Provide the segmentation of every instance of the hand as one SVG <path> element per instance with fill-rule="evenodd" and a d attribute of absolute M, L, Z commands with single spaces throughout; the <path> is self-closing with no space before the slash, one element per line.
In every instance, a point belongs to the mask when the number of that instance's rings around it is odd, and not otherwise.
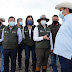
<path fill-rule="evenodd" d="M 50 51 L 53 55 L 53 50 L 51 50 Z"/>
<path fill-rule="evenodd" d="M 50 38 L 46 36 L 48 35 L 47 33 L 44 37 L 43 35 L 43 39 L 50 40 Z"/>

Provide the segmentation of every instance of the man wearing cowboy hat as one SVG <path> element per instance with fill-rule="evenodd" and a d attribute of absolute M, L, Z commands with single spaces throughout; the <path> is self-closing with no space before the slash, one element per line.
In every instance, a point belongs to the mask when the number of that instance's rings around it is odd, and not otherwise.
<path fill-rule="evenodd" d="M 61 66 L 61 72 L 72 72 L 72 3 L 70 2 L 63 2 L 57 5 L 56 6 L 55 8 L 59 10 L 60 10 L 59 17 L 60 15 L 60 19 L 61 17 L 63 22 L 62 21 L 62 25 L 59 30 L 56 37 L 55 44 L 54 53 L 60 56 L 59 57 L 59 58 Z"/>
<path fill-rule="evenodd" d="M 0 47 L 1 57 L 2 61 L 1 62 L 1 72 L 5 71 L 4 70 L 4 65 L 3 67 L 4 63 L 4 59 L 3 52 L 2 42 L 0 39 Z M 5 26 L 4 24 L 3 26 L 3 22 L 5 22 L 5 19 L 4 18 L 0 18 L 0 38 L 1 39 L 2 31 Z"/>
<path fill-rule="evenodd" d="M 48 19 L 47 19 L 45 15 L 43 15 L 40 17 L 41 18 L 36 21 L 40 24 L 36 27 L 35 26 L 34 33 L 34 37 L 33 38 L 35 42 L 36 40 L 36 46 L 35 44 L 36 50 L 36 55 L 37 59 L 36 68 L 36 72 L 40 72 L 40 69 L 42 65 L 42 72 L 46 72 L 48 59 L 49 55 L 50 47 L 50 42 L 53 49 L 52 39 L 51 32 L 50 33 L 50 29 L 51 28 L 47 27 L 46 23 L 50 20 Z"/>

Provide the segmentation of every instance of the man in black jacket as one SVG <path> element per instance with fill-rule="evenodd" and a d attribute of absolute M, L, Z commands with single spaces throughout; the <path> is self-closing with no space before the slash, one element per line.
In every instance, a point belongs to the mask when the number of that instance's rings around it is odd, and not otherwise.
<path fill-rule="evenodd" d="M 53 43 L 53 49 L 51 51 L 51 63 L 53 71 L 54 72 L 58 72 L 57 68 L 58 60 L 58 56 L 55 54 L 53 52 L 55 40 L 56 35 L 61 25 L 60 23 L 59 25 L 59 21 L 58 23 L 59 19 L 57 15 L 55 15 L 52 17 L 52 21 L 53 21 L 51 25 L 49 25 L 49 27 L 51 30 Z"/>

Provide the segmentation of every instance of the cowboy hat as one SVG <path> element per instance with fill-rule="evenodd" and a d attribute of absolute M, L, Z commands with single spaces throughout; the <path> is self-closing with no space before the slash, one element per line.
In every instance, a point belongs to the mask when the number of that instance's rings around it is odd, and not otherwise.
<path fill-rule="evenodd" d="M 41 18 L 36 21 L 39 22 L 40 22 L 41 19 L 45 19 L 48 23 L 49 19 L 47 19 L 45 15 L 41 15 L 40 17 Z"/>
<path fill-rule="evenodd" d="M 5 21 L 5 19 L 1 17 L 0 16 L 0 21 L 1 19 L 4 23 Z"/>
<path fill-rule="evenodd" d="M 60 8 L 64 8 L 62 7 L 72 9 L 72 2 L 69 2 L 65 1 L 61 3 L 57 5 L 56 5 L 55 9 L 56 9 L 60 10 Z"/>

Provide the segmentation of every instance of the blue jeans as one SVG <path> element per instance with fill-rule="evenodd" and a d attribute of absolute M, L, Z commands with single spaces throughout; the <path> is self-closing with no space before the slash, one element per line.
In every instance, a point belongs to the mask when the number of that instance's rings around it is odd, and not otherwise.
<path fill-rule="evenodd" d="M 9 72 L 9 56 L 11 60 L 11 72 L 15 72 L 16 66 L 16 61 L 17 49 L 4 49 L 4 72 Z"/>
<path fill-rule="evenodd" d="M 70 60 L 63 57 L 59 56 L 59 58 L 61 66 L 61 72 L 72 72 L 72 59 Z"/>
<path fill-rule="evenodd" d="M 36 55 L 35 50 L 35 46 L 30 46 L 26 45 L 25 48 L 25 60 L 29 60 L 30 56 L 30 49 L 32 52 L 32 61 L 36 60 Z"/>
<path fill-rule="evenodd" d="M 0 46 L 1 58 L 2 59 L 1 64 L 1 72 L 5 71 L 4 70 L 4 57 L 3 52 L 3 48 L 0 44 Z"/>
<path fill-rule="evenodd" d="M 58 60 L 58 55 L 57 55 L 53 53 L 52 55 L 51 53 L 51 63 L 53 71 L 54 72 L 58 72 L 57 68 Z"/>

